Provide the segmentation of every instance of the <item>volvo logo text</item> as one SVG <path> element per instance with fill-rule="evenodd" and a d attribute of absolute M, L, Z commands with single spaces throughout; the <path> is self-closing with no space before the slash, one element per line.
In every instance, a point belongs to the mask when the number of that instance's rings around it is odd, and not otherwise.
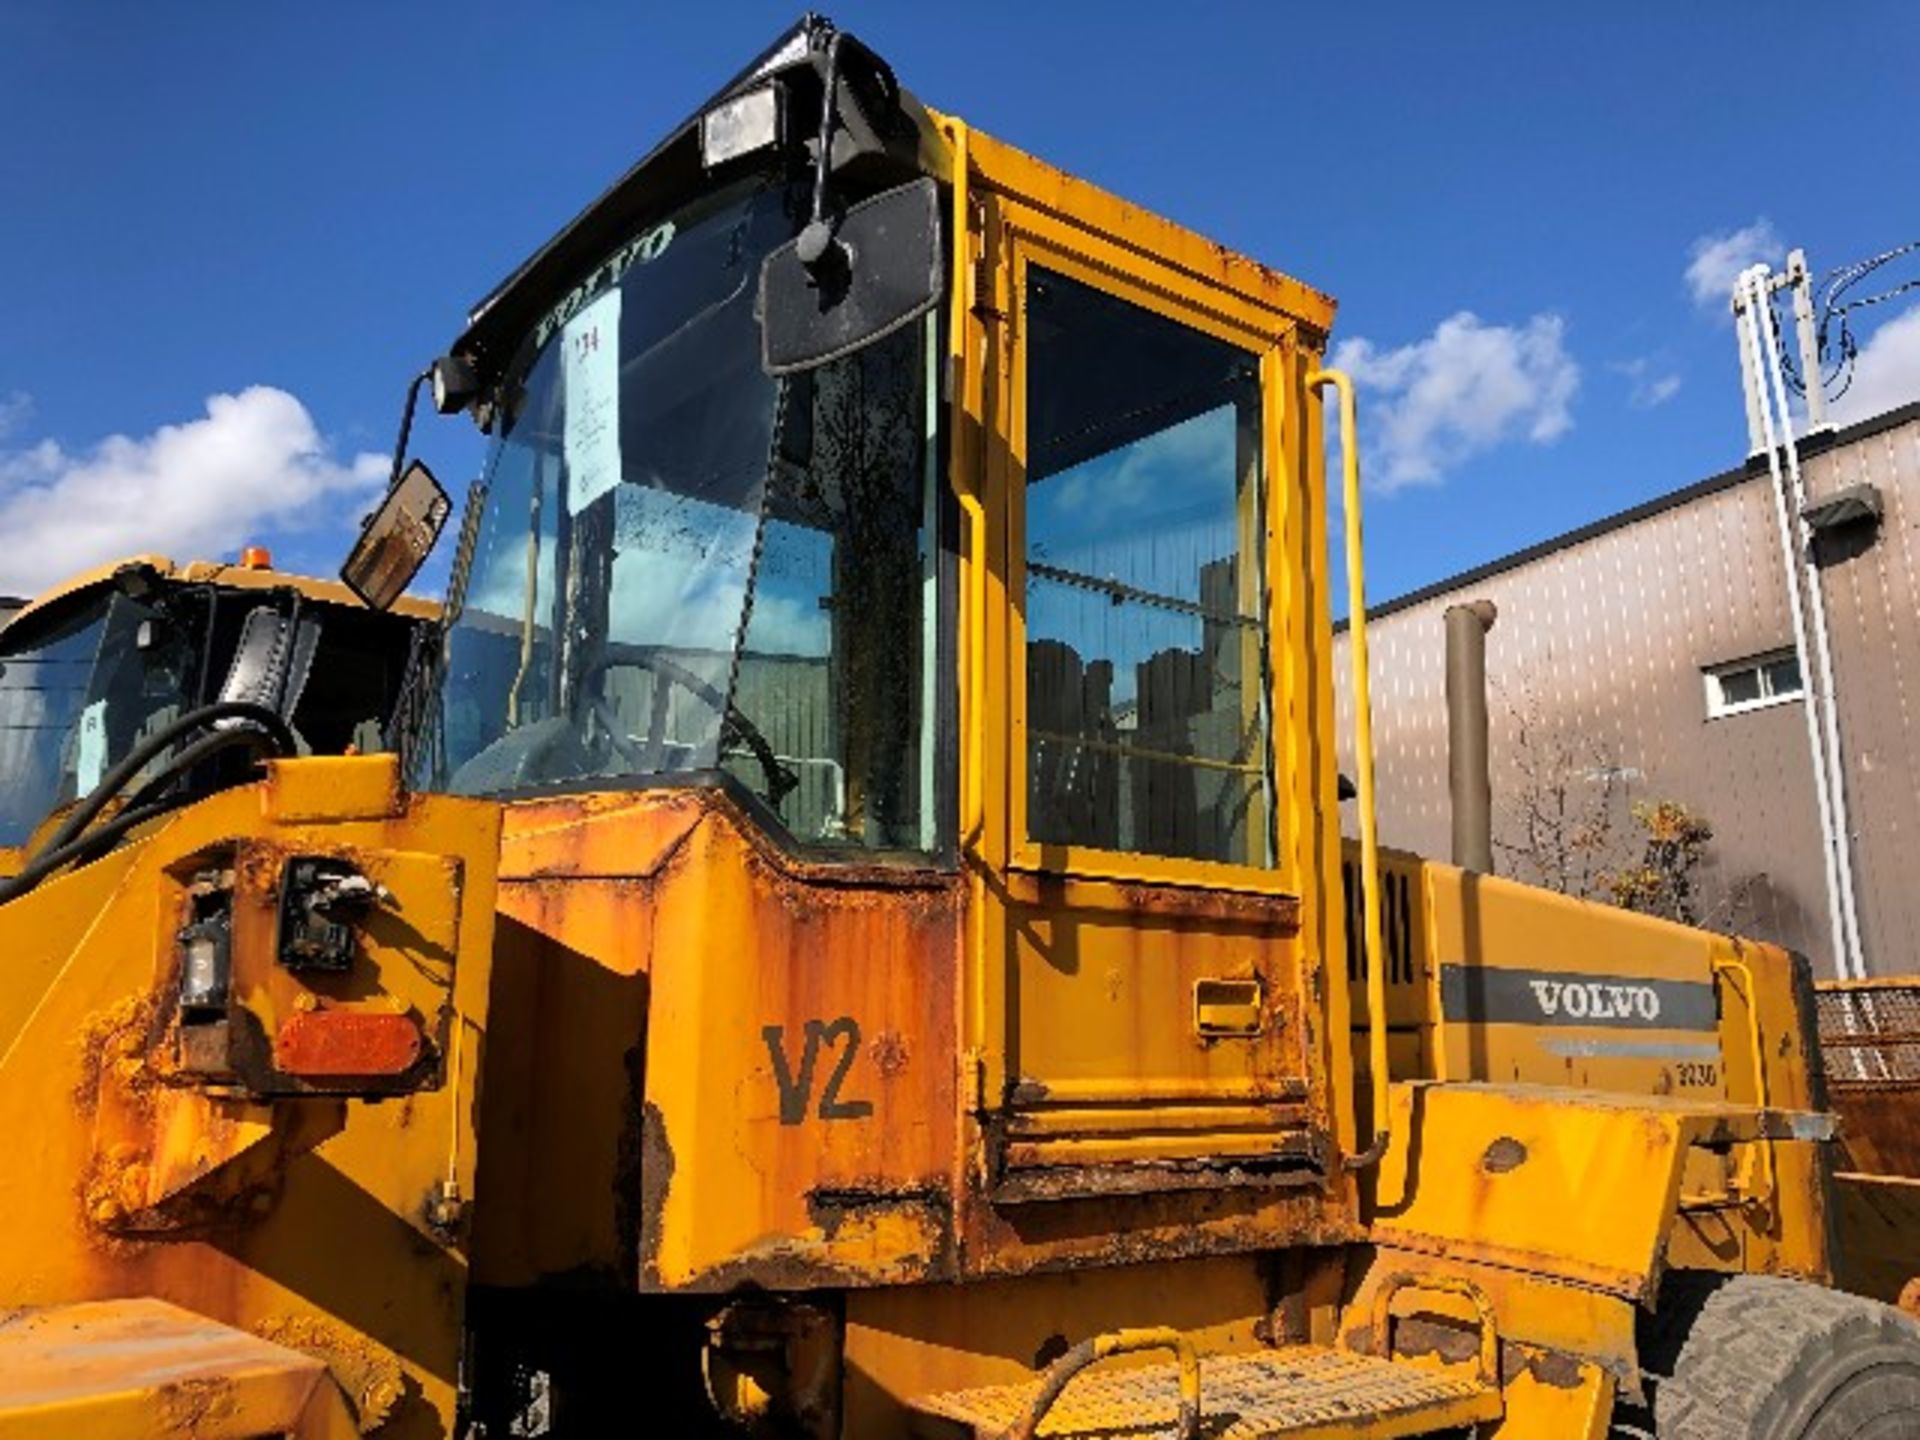
<path fill-rule="evenodd" d="M 1563 1017 L 1574 1020 L 1658 1022 L 1661 1012 L 1660 997 L 1656 990 L 1647 985 L 1607 983 L 1597 981 L 1573 982 L 1533 979 L 1529 984 L 1542 1014 L 1549 1018 Z"/>

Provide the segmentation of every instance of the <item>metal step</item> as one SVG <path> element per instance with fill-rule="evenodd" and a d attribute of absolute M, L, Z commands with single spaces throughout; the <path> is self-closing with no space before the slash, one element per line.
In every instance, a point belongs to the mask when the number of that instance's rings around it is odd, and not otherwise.
<path fill-rule="evenodd" d="M 197 1440 L 230 1440 L 267 1435 L 348 1436 L 356 1430 L 323 1361 L 158 1300 L 128 1299 L 0 1312 L 0 1440 L 85 1436 L 90 1440 L 154 1440 L 190 1435 Z"/>
<path fill-rule="evenodd" d="M 1368 1440 L 1427 1435 L 1497 1418 L 1503 1409 L 1499 1392 L 1463 1370 L 1444 1371 L 1314 1346 L 1297 1346 L 1246 1354 L 1202 1358 L 1200 1420 L 1195 1434 L 1203 1440 L 1331 1440 L 1364 1436 Z M 1171 1363 L 1086 1371 L 1074 1377 L 1037 1429 L 1043 1440 L 1180 1440 L 1178 1367 Z M 1020 1417 L 1039 1388 L 1039 1378 L 1029 1383 L 986 1387 L 925 1396 L 912 1401 L 913 1434 L 921 1440 L 999 1440 Z"/>

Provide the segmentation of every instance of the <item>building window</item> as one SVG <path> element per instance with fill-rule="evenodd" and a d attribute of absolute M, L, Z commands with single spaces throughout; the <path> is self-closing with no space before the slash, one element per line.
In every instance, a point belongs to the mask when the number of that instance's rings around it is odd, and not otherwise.
<path fill-rule="evenodd" d="M 1804 688 L 1798 656 L 1794 651 L 1786 650 L 1711 668 L 1704 673 L 1708 718 L 1740 713 L 1800 698 Z"/>

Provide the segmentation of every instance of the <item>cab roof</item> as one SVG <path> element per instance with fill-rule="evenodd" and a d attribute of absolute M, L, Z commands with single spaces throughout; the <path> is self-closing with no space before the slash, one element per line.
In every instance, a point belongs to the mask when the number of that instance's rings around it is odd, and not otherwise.
<path fill-rule="evenodd" d="M 825 17 L 809 12 L 765 49 L 473 307 L 466 327 L 450 348 L 493 376 L 553 303 L 623 241 L 702 178 L 698 136 L 699 116 L 719 101 L 776 75 L 807 82 L 836 27 Z M 1018 174 L 1025 188 L 1086 204 L 1115 219 L 1137 244 L 1290 316 L 1322 338 L 1331 327 L 1336 303 L 1328 295 L 1003 143 L 971 131 L 971 164 L 1003 174 Z M 951 178 L 952 149 L 942 132 L 958 121 L 922 107 L 906 87 L 897 87 L 902 109 L 918 127 L 919 167 L 939 180 Z M 873 55 L 871 60 L 893 80 L 885 61 Z"/>
<path fill-rule="evenodd" d="M 9 626 L 72 596 L 113 582 L 115 575 L 128 566 L 148 566 L 163 581 L 244 590 L 294 590 L 314 602 L 358 609 L 367 608 L 342 582 L 294 574 L 278 570 L 211 561 L 193 561 L 178 565 L 166 555 L 141 553 L 83 571 L 34 597 L 4 621 Z M 411 619 L 430 620 L 439 617 L 439 602 L 405 595 L 393 608 L 392 612 Z"/>

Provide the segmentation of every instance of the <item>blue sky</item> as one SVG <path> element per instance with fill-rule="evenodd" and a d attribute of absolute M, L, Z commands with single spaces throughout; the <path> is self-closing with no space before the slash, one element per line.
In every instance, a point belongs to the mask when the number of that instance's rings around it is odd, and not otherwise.
<path fill-rule="evenodd" d="M 1818 270 L 1920 237 L 1920 7 L 1885 0 L 1814 9 L 1790 4 L 1548 6 L 1036 5 L 951 8 L 855 3 L 833 9 L 931 103 L 1337 295 L 1343 355 L 1367 383 L 1371 577 L 1377 599 L 1398 593 L 1738 463 L 1746 448 L 1731 335 L 1721 302 L 1697 303 L 1686 275 L 1697 242 L 1746 230 L 1757 254 L 1778 243 L 1806 246 Z M 9 541 L 0 590 L 26 588 L 77 558 L 157 531 L 183 553 L 270 539 L 284 562 L 329 570 L 391 443 L 405 378 L 457 332 L 464 309 L 794 17 L 791 6 L 58 4 L 0 0 L 0 187 L 0 520 Z M 1920 320 L 1891 305 L 1873 395 L 1920 395 Z M 425 418 L 418 447 L 457 490 L 481 456 L 469 426 Z"/>

